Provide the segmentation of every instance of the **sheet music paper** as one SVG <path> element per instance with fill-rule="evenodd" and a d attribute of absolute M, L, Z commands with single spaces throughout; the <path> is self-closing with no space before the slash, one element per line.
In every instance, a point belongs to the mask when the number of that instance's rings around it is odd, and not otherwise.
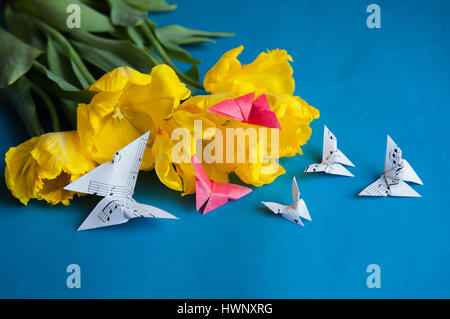
<path fill-rule="evenodd" d="M 262 202 L 265 206 L 269 208 L 274 213 L 279 215 L 285 219 L 297 224 L 304 226 L 302 219 L 305 219 L 311 221 L 310 215 L 304 200 L 300 198 L 300 194 L 297 183 L 295 177 L 293 177 L 292 185 L 292 189 L 293 205 L 285 205 L 273 202 Z"/>
<path fill-rule="evenodd" d="M 305 170 L 305 172 L 324 172 L 328 174 L 340 175 L 345 176 L 354 177 L 354 175 L 347 170 L 343 165 L 355 167 L 355 166 L 337 147 L 337 140 L 333 133 L 324 125 L 323 147 L 322 162 L 320 163 L 309 165 Z"/>
<path fill-rule="evenodd" d="M 158 208 L 151 206 L 137 203 L 132 197 L 149 135 L 149 131 L 114 154 L 113 163 L 109 162 L 100 165 L 65 187 L 63 189 L 77 192 L 96 195 L 105 197 L 98 204 L 78 229 L 82 230 L 119 224 L 127 222 L 130 218 L 142 217 L 165 218 L 177 219 L 176 217 Z"/>
<path fill-rule="evenodd" d="M 412 197 L 422 197 L 413 189 L 405 182 L 411 182 L 422 185 L 424 185 L 409 163 L 402 157 L 402 151 L 392 139 L 390 136 L 387 136 L 387 143 L 385 159 L 385 164 L 382 176 L 359 193 L 359 196 L 387 196 Z"/>
<path fill-rule="evenodd" d="M 114 154 L 113 162 L 107 162 L 100 165 L 65 187 L 66 190 L 101 196 L 132 197 L 137 177 L 149 135 L 149 131 L 139 138 L 129 144 Z"/>

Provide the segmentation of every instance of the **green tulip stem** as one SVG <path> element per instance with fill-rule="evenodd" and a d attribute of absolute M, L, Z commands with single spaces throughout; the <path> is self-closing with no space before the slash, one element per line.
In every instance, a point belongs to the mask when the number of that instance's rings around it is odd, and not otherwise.
<path fill-rule="evenodd" d="M 56 40 L 65 50 L 66 55 L 68 56 L 79 69 L 83 76 L 89 84 L 95 83 L 95 79 L 89 71 L 76 51 L 62 34 L 58 31 L 49 25 L 44 22 L 34 18 L 35 23 L 43 30 L 43 32 L 47 34 Z"/>
<path fill-rule="evenodd" d="M 35 83 L 31 82 L 31 90 L 39 96 L 46 106 L 51 118 L 52 123 L 53 131 L 57 132 L 60 131 L 60 125 L 56 108 L 50 97 L 37 85 Z"/>
<path fill-rule="evenodd" d="M 164 62 L 172 68 L 177 73 L 180 78 L 189 84 L 200 89 L 204 89 L 203 88 L 202 84 L 194 80 L 187 76 L 179 70 L 176 67 L 162 46 L 157 39 L 153 31 L 149 27 L 147 23 L 142 23 L 140 26 L 144 34 L 152 45 L 160 55 Z"/>

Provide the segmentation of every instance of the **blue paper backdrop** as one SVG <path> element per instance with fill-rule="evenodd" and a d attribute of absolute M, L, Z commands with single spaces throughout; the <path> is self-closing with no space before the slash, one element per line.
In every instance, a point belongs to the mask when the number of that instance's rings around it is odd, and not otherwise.
<path fill-rule="evenodd" d="M 154 204 L 178 216 L 181 220 L 136 220 L 121 226 L 83 232 L 75 231 L 99 199 L 92 196 L 75 200 L 71 207 L 51 206 L 33 200 L 26 208 L 9 194 L 2 177 L 0 203 L 0 297 L 60 298 L 127 297 L 174 298 L 245 298 L 358 297 L 365 298 L 396 297 L 450 297 L 450 227 L 448 161 L 450 82 L 449 1 L 377 0 L 381 8 L 382 29 L 367 29 L 366 22 L 368 1 L 279 1 L 265 0 L 239 1 L 183 0 L 175 12 L 153 16 L 160 26 L 176 22 L 193 28 L 235 32 L 236 36 L 193 49 L 195 56 L 203 59 L 202 77 L 224 52 L 241 44 L 246 45 L 241 60 L 247 64 L 265 49 L 284 48 L 292 55 L 297 94 L 321 110 L 321 118 L 312 124 L 313 135 L 304 149 L 304 155 L 281 160 L 288 172 L 269 185 L 254 189 L 253 193 L 203 216 L 195 211 L 194 196 L 183 197 L 162 185 L 153 172 L 142 172 L 139 177 L 135 198 L 144 203 Z M 378 177 L 383 167 L 387 133 L 392 136 L 423 181 L 425 186 L 413 186 L 423 198 L 358 198 L 358 192 Z M 302 174 L 303 169 L 320 157 L 324 123 L 338 136 L 340 147 L 358 167 L 350 170 L 357 176 L 352 178 Z M 284 220 L 262 208 L 260 200 L 268 200 L 290 203 L 291 176 L 296 176 L 313 220 L 303 228 Z M 14 113 L 2 105 L 0 153 L 4 154 L 8 148 L 24 141 L 26 136 Z M 66 284 L 66 266 L 73 263 L 81 266 L 82 289 L 67 289 Z M 373 263 L 381 266 L 381 289 L 369 289 L 366 285 L 366 266 Z"/>

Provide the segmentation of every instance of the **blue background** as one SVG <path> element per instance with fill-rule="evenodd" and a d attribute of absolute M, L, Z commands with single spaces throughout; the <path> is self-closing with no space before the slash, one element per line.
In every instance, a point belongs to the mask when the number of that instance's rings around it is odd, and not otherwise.
<path fill-rule="evenodd" d="M 258 188 L 241 200 L 232 202 L 204 216 L 195 211 L 195 196 L 183 197 L 162 185 L 153 172 L 141 172 L 134 198 L 143 203 L 154 204 L 178 216 L 181 220 L 135 220 L 121 226 L 82 232 L 75 231 L 99 199 L 91 195 L 75 200 L 70 207 L 50 206 L 33 200 L 26 208 L 12 197 L 2 180 L 0 202 L 0 297 L 63 298 L 126 297 L 178 298 L 278 298 L 355 297 L 359 298 L 404 297 L 450 297 L 450 227 L 448 161 L 450 82 L 449 1 L 376 0 L 381 8 L 382 29 L 367 29 L 366 22 L 368 1 L 279 1 L 265 0 L 239 1 L 183 0 L 175 12 L 153 16 L 160 26 L 175 22 L 193 28 L 235 32 L 237 36 L 192 49 L 194 56 L 203 59 L 202 77 L 226 50 L 245 44 L 241 62 L 249 63 L 265 49 L 284 48 L 292 55 L 297 94 L 321 110 L 321 118 L 312 123 L 313 135 L 304 149 L 304 155 L 281 160 L 287 172 L 272 184 Z M 424 182 L 424 186 L 413 186 L 423 198 L 358 198 L 358 192 L 378 177 L 383 169 L 386 138 L 389 133 L 403 150 L 405 156 Z M 324 123 L 338 136 L 340 149 L 357 165 L 352 171 L 356 178 L 303 174 L 304 167 L 320 158 Z M 292 224 L 262 208 L 261 199 L 291 204 L 291 176 L 296 176 L 313 220 L 302 227 Z M 8 148 L 24 141 L 26 137 L 14 113 L 2 106 L 0 151 L 3 155 Z M 66 288 L 66 265 L 79 263 L 82 273 L 82 289 Z M 366 266 L 373 263 L 381 266 L 381 289 L 369 289 L 366 285 Z"/>

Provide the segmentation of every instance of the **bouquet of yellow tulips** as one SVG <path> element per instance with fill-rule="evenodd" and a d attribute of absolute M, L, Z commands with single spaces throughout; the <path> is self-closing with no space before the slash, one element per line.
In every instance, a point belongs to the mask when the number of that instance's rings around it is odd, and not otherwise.
<path fill-rule="evenodd" d="M 221 144 L 228 128 L 245 130 L 259 126 L 208 112 L 209 108 L 227 99 L 235 99 L 251 92 L 257 98 L 264 94 L 281 127 L 275 138 L 278 143 L 271 153 L 252 161 L 223 161 L 223 158 L 236 158 L 235 150 L 228 148 L 213 161 L 202 163 L 208 175 L 214 181 L 227 182 L 230 173 L 234 173 L 245 183 L 258 186 L 270 183 L 284 171 L 277 158 L 302 154 L 301 148 L 311 136 L 310 122 L 319 117 L 319 111 L 294 94 L 295 85 L 290 64 L 292 58 L 283 50 L 278 49 L 261 53 L 252 63 L 243 66 L 238 59 L 242 46 L 226 52 L 206 74 L 203 84 L 199 83 L 198 60 L 191 56 L 181 45 L 212 41 L 210 37 L 230 36 L 225 33 L 214 33 L 188 29 L 177 25 L 158 28 L 148 17 L 148 12 L 171 10 L 175 8 L 162 0 L 111 0 L 107 1 L 75 0 L 15 0 L 5 8 L 5 20 L 9 31 L 0 28 L 0 40 L 6 45 L 0 52 L 0 60 L 3 64 L 0 79 L 0 95 L 17 109 L 31 137 L 28 141 L 9 149 L 5 156 L 6 165 L 5 174 L 6 183 L 12 194 L 26 205 L 30 199 L 44 200 L 51 204 L 69 204 L 75 193 L 64 189 L 65 186 L 104 162 L 112 160 L 114 153 L 147 131 L 151 132 L 141 166 L 142 170 L 155 170 L 160 181 L 170 188 L 186 194 L 195 193 L 195 172 L 191 161 L 177 161 L 176 154 L 184 152 L 185 159 Z M 73 3 L 81 10 L 81 29 L 67 30 L 68 22 L 62 13 Z M 34 100 L 46 105 L 53 127 L 53 132 L 45 133 L 39 120 Z M 251 156 L 258 147 L 270 148 L 267 136 L 258 131 L 255 145 L 246 144 L 240 145 L 244 154 Z M 74 130 L 60 131 L 59 111 L 64 111 Z M 172 60 L 191 64 L 189 71 L 184 73 L 176 68 Z M 180 143 L 177 133 L 179 128 L 183 128 L 187 135 Z M 196 88 L 202 88 L 209 94 L 192 96 Z M 276 159 L 275 166 L 266 159 Z M 201 123 L 199 133 L 197 123 Z"/>
<path fill-rule="evenodd" d="M 31 139 L 16 147 L 12 147 L 6 154 L 6 182 L 13 195 L 25 204 L 32 198 L 45 200 L 52 204 L 62 203 L 67 205 L 75 193 L 62 188 L 101 163 L 112 160 L 115 152 L 147 131 L 151 132 L 141 169 L 146 170 L 155 169 L 158 177 L 167 186 L 186 194 L 195 193 L 195 174 L 192 164 L 173 160 L 173 149 L 176 144 L 171 133 L 180 126 L 191 133 L 191 151 L 195 148 L 194 122 L 200 120 L 204 131 L 212 127 L 222 130 L 229 126 L 246 128 L 252 125 L 232 120 L 207 112 L 208 108 L 226 99 L 238 97 L 248 93 L 265 94 L 272 110 L 276 115 L 282 128 L 279 133 L 279 144 L 278 157 L 292 156 L 301 152 L 301 145 L 305 144 L 311 135 L 310 122 L 319 117 L 319 111 L 297 96 L 293 96 L 294 88 L 293 72 L 289 62 L 293 59 L 283 50 L 274 50 L 262 53 L 250 64 L 242 65 L 238 59 L 242 46 L 227 52 L 205 76 L 204 87 L 211 94 L 191 96 L 190 90 L 182 83 L 173 69 L 166 65 L 154 66 L 149 74 L 141 73 L 128 67 L 120 67 L 104 75 L 88 88 L 95 94 L 89 103 L 80 103 L 77 108 L 77 131 L 49 133 Z M 286 171 L 277 162 L 277 168 L 265 174 L 261 166 L 266 165 L 260 157 L 255 163 L 228 163 L 221 161 L 203 164 L 209 176 L 216 181 L 227 182 L 229 173 L 233 172 L 245 183 L 260 186 L 271 182 Z M 208 144 L 217 137 L 202 135 Z"/>

